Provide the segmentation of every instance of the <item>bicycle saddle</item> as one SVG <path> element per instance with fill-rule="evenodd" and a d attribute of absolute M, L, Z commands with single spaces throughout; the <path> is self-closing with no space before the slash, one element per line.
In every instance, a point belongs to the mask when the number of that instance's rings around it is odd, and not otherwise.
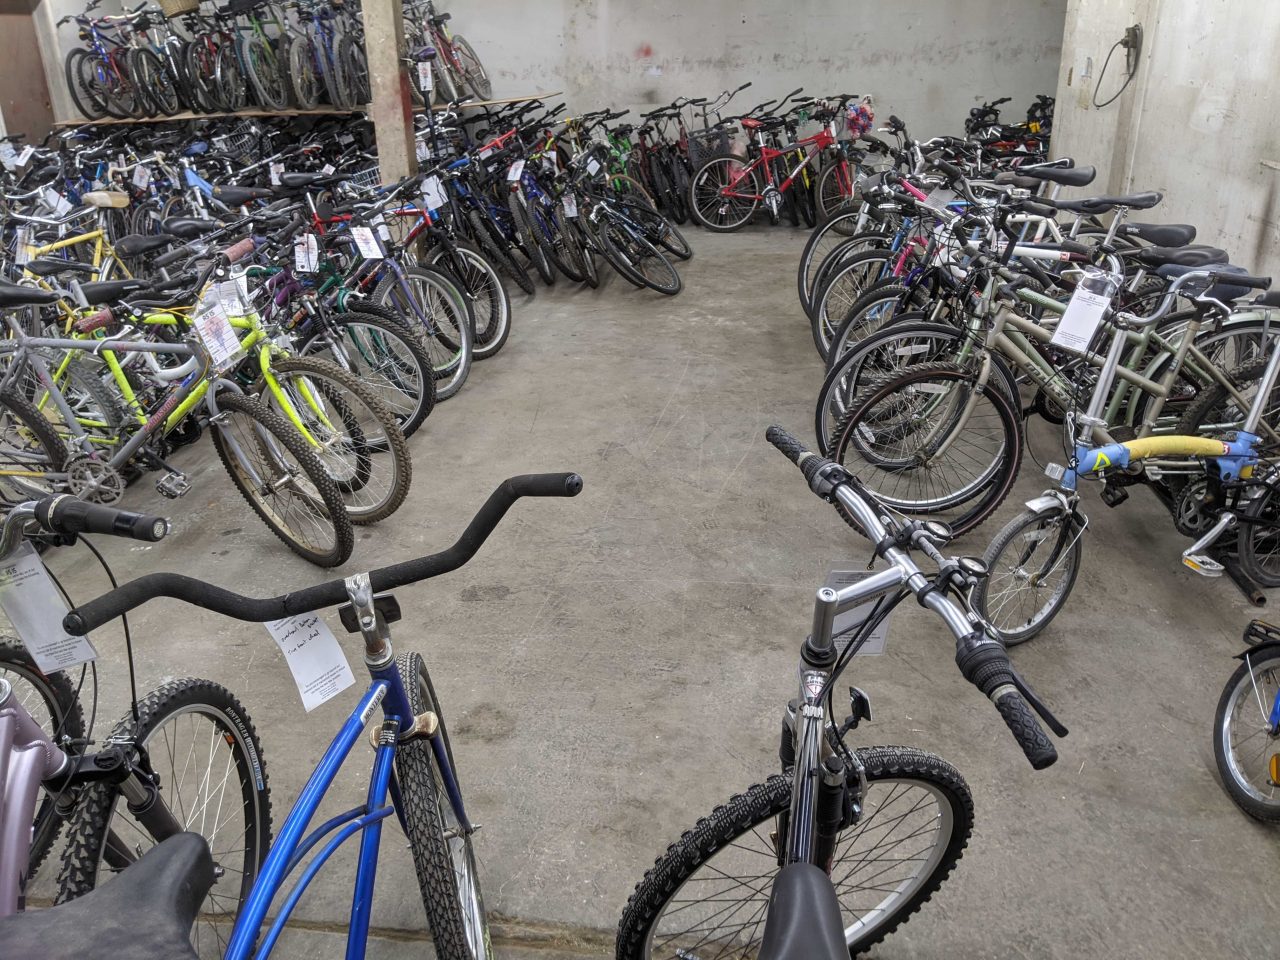
<path fill-rule="evenodd" d="M 450 20 L 451 18 L 451 13 L 447 12 L 443 12 L 429 18 L 431 24 L 438 26 Z"/>
<path fill-rule="evenodd" d="M 1060 209 L 1079 213 L 1098 214 L 1108 212 L 1118 207 L 1138 209 L 1148 209 L 1158 204 L 1164 197 L 1158 190 L 1129 195 L 1107 195 L 1098 197 L 1067 201 L 1057 200 L 1053 203 Z"/>
<path fill-rule="evenodd" d="M 114 249 L 119 256 L 132 257 L 166 247 L 180 238 L 170 233 L 162 233 L 155 235 L 130 235 L 122 238 L 114 243 Z"/>
<path fill-rule="evenodd" d="M 809 863 L 792 863 L 782 868 L 774 880 L 765 923 L 765 930 L 758 956 L 759 960 L 848 960 L 849 951 L 845 941 L 842 914 L 831 880 L 823 870 Z"/>
<path fill-rule="evenodd" d="M 279 174 L 280 187 L 291 190 L 299 189 L 323 183 L 333 182 L 342 178 L 338 176 L 320 173 L 294 172 L 287 172 Z"/>
<path fill-rule="evenodd" d="M 1092 183 L 1096 176 L 1096 169 L 1091 165 L 1071 168 L 1057 168 L 1037 167 L 1019 168 L 1018 174 L 1067 186 L 1085 186 Z"/>
<path fill-rule="evenodd" d="M 197 960 L 190 939 L 191 925 L 214 880 L 214 863 L 204 838 L 194 833 L 180 833 L 157 845 L 116 877 L 83 897 L 51 909 L 23 913 L 0 921 L 0 960 L 27 960 L 36 956 L 46 960 L 79 960 L 91 957 L 127 957 L 131 960 Z"/>
<path fill-rule="evenodd" d="M 1159 267 L 1170 265 L 1192 268 L 1198 268 L 1218 264 L 1227 264 L 1230 256 L 1223 250 L 1205 245 L 1193 245 L 1178 247 L 1152 246 L 1137 252 L 1135 259 L 1148 267 Z"/>
<path fill-rule="evenodd" d="M 1118 231 L 1118 236 L 1136 237 L 1148 243 L 1162 247 L 1181 247 L 1191 243 L 1195 239 L 1196 229 L 1193 225 L 1183 224 L 1166 224 L 1124 223 Z"/>
<path fill-rule="evenodd" d="M 172 234 L 183 239 L 192 239 L 221 228 L 222 224 L 215 221 L 194 218 L 178 217 L 166 218 L 161 223 L 161 227 L 165 233 Z"/>
<path fill-rule="evenodd" d="M 89 305 L 102 305 L 114 303 L 123 297 L 140 291 L 150 289 L 150 285 L 146 280 L 128 279 L 92 282 L 81 284 L 80 289 Z"/>
<path fill-rule="evenodd" d="M 212 189 L 213 196 L 232 206 L 237 206 L 258 199 L 273 199 L 276 195 L 272 189 L 268 188 L 244 187 L 225 185 L 214 185 Z"/>
<path fill-rule="evenodd" d="M 37 288 L 0 282 L 0 308 L 33 305 L 40 305 L 52 303 L 59 299 L 58 293 Z"/>
<path fill-rule="evenodd" d="M 51 257 L 34 259 L 22 265 L 33 274 L 40 277 L 46 277 L 69 272 L 81 273 L 92 276 L 99 269 L 88 263 Z"/>

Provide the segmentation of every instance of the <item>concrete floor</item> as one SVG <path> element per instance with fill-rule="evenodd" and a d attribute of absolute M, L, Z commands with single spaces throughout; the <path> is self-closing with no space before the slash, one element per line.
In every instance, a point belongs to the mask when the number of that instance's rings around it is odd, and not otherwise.
<path fill-rule="evenodd" d="M 426 656 L 443 702 L 473 816 L 485 825 L 478 838 L 488 907 L 504 919 L 500 952 L 610 952 L 610 932 L 633 885 L 659 852 L 712 806 L 775 770 L 778 714 L 793 691 L 796 651 L 809 623 L 812 596 L 831 564 L 865 559 L 868 547 L 804 487 L 799 474 L 762 439 L 772 421 L 808 436 L 821 369 L 793 287 L 803 232 L 768 228 L 726 237 L 690 231 L 697 257 L 681 267 L 686 290 L 670 300 L 613 279 L 597 292 L 559 287 L 521 304 L 504 353 L 476 367 L 460 396 L 441 406 L 412 442 L 415 472 L 410 498 L 395 518 L 362 532 L 348 574 L 447 546 L 502 476 L 571 468 L 587 479 L 579 499 L 521 502 L 465 571 L 398 593 L 405 615 L 395 641 Z M 945 631 L 912 603 L 895 612 L 884 657 L 860 658 L 848 679 L 870 692 L 876 715 L 859 740 L 917 745 L 945 756 L 967 776 L 978 809 L 974 836 L 955 874 L 921 912 L 873 953 L 883 958 L 1274 956 L 1280 851 L 1275 834 L 1240 815 L 1216 783 L 1210 741 L 1213 710 L 1252 610 L 1229 582 L 1200 580 L 1177 563 L 1184 544 L 1156 503 L 1141 491 L 1117 511 L 1091 502 L 1094 523 L 1074 600 L 1046 634 L 1015 652 L 1015 661 L 1073 730 L 1054 769 L 1033 773 L 989 705 L 959 676 Z M 176 675 L 206 676 L 235 689 L 255 720 L 265 746 L 278 824 L 357 692 L 304 715 L 282 658 L 264 631 L 160 600 L 132 620 L 142 685 Z M 128 492 L 129 507 L 173 514 L 174 535 L 158 546 L 99 539 L 122 576 L 175 568 L 251 594 L 273 594 L 331 577 L 290 555 L 247 512 L 206 443 L 179 454 L 196 486 L 183 503 L 166 502 L 144 481 Z M 377 896 L 378 956 L 419 955 L 424 922 L 408 855 L 389 830 Z M 329 869 L 298 908 L 308 928 L 292 941 L 296 955 L 337 956 L 350 893 L 350 858 Z M 99 717 L 111 721 L 125 709 L 121 633 L 109 628 L 96 635 L 105 680 Z M 83 550 L 52 559 L 76 599 L 94 596 L 106 583 Z M 1001 523 L 1045 482 L 1029 459 L 1017 493 L 995 519 L 957 548 L 979 554 Z M 335 812 L 363 798 L 367 756 L 355 754 L 330 805 Z M 1038 453 L 1052 449 L 1052 434 L 1036 431 Z M 358 668 L 358 643 L 343 643 Z"/>

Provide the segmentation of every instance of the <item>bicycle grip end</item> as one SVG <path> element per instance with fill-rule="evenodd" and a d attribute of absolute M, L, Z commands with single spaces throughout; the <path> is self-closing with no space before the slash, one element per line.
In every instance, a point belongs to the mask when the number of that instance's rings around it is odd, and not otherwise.
<path fill-rule="evenodd" d="M 802 455 L 808 452 L 800 441 L 779 425 L 772 425 L 766 429 L 766 439 L 795 464 L 799 465 Z"/>

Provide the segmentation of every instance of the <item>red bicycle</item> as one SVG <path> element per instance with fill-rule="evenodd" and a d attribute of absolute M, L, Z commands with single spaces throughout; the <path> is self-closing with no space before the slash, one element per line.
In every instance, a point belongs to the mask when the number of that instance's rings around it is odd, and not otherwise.
<path fill-rule="evenodd" d="M 695 220 L 708 229 L 719 232 L 734 232 L 748 223 L 761 205 L 765 206 L 772 222 L 778 222 L 786 193 L 791 190 L 812 191 L 824 153 L 837 143 L 836 120 L 839 112 L 827 104 L 810 115 L 824 126 L 812 136 L 779 146 L 770 144 L 768 135 L 795 122 L 786 117 L 742 117 L 739 122 L 743 128 L 754 135 L 753 158 L 748 160 L 735 156 L 717 156 L 704 163 L 695 173 L 690 186 L 690 206 Z M 797 157 L 799 162 L 782 178 L 780 174 L 788 168 L 784 164 Z M 817 105 L 815 101 L 804 106 L 810 109 Z"/>

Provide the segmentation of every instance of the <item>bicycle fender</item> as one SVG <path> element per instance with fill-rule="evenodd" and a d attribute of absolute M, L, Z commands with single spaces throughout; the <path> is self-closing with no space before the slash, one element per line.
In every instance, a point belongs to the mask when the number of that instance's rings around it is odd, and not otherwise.
<path fill-rule="evenodd" d="M 1030 511 L 1039 512 L 1057 507 L 1065 513 L 1070 509 L 1065 496 L 1057 492 L 1048 492 L 1024 503 Z"/>
<path fill-rule="evenodd" d="M 1246 658 L 1265 650 L 1272 649 L 1280 650 L 1280 640 L 1264 640 L 1252 645 L 1240 653 L 1233 656 L 1233 658 L 1242 661 Z"/>

